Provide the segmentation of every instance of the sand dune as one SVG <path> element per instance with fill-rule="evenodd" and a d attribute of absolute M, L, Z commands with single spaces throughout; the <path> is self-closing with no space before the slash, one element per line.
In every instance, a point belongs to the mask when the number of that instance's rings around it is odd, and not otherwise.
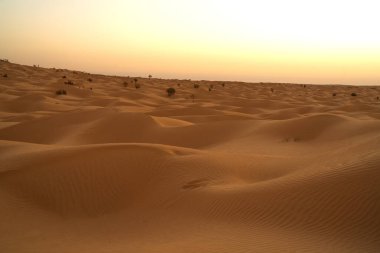
<path fill-rule="evenodd" d="M 380 112 L 380 87 L 324 86 L 262 83 L 256 84 L 226 82 L 224 87 L 218 82 L 150 79 L 138 78 L 139 90 L 134 87 L 133 78 L 102 76 L 74 71 L 39 68 L 0 62 L 0 74 L 7 73 L 7 78 L 0 77 L 0 208 L 0 252 L 378 252 L 380 248 Z M 174 87 L 177 93 L 170 99 L 166 94 L 167 87 Z M 66 89 L 67 95 L 56 95 L 57 89 Z M 72 79 L 73 85 L 63 84 Z M 194 83 L 198 83 L 201 88 L 194 88 Z"/>

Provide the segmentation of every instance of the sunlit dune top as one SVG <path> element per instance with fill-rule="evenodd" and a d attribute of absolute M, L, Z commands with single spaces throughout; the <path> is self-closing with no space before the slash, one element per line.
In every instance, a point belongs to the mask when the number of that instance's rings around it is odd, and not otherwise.
<path fill-rule="evenodd" d="M 181 78 L 225 80 L 320 83 L 380 84 L 380 35 L 378 31 L 380 2 L 373 0 L 321 0 L 317 1 L 283 0 L 252 1 L 238 0 L 232 1 L 198 0 L 189 1 L 155 0 L 123 1 L 119 0 L 101 1 L 85 1 L 2 0 L 0 4 L 0 57 L 26 64 L 37 64 L 44 66 L 77 69 L 108 74 L 137 75 L 145 76 L 149 74 L 166 78 Z"/>

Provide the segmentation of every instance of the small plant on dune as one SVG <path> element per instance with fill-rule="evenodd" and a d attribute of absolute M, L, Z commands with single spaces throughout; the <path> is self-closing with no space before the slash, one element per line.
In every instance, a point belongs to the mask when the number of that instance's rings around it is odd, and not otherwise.
<path fill-rule="evenodd" d="M 93 78 L 91 78 L 86 79 L 90 82 L 94 81 L 91 79 Z"/>
<path fill-rule="evenodd" d="M 128 87 L 128 82 L 126 81 L 123 82 L 124 87 Z"/>
<path fill-rule="evenodd" d="M 134 78 L 133 81 L 135 84 L 135 88 L 138 89 L 141 87 L 140 84 L 136 83 L 138 82 L 138 79 L 136 78 Z"/>
<path fill-rule="evenodd" d="M 274 89 L 272 88 L 270 89 L 273 94 L 274 90 Z"/>
<path fill-rule="evenodd" d="M 194 102 L 195 96 L 194 94 L 191 94 L 190 97 L 192 100 L 192 102 Z"/>
<path fill-rule="evenodd" d="M 221 87 L 225 87 L 225 83 L 220 84 L 223 86 Z"/>
<path fill-rule="evenodd" d="M 194 88 L 196 88 L 196 89 L 200 87 L 199 84 L 194 84 Z"/>
<path fill-rule="evenodd" d="M 149 75 L 148 78 L 151 79 L 152 77 L 152 75 Z"/>
<path fill-rule="evenodd" d="M 61 77 L 64 79 L 68 78 L 64 75 L 64 76 Z"/>
<path fill-rule="evenodd" d="M 173 96 L 175 94 L 176 90 L 173 88 L 171 87 L 166 90 L 169 97 Z"/>
<path fill-rule="evenodd" d="M 70 85 L 74 85 L 74 82 L 70 80 L 67 81 L 63 83 L 66 83 L 64 84 Z"/>
<path fill-rule="evenodd" d="M 337 94 L 338 93 L 334 93 L 331 95 L 335 97 Z"/>
<path fill-rule="evenodd" d="M 56 91 L 56 95 L 67 95 L 67 94 L 66 90 L 62 89 Z"/>
<path fill-rule="evenodd" d="M 306 88 L 306 85 L 303 85 L 303 88 Z"/>
<path fill-rule="evenodd" d="M 357 96 L 357 94 L 353 92 L 352 94 L 351 92 L 351 96 Z"/>
<path fill-rule="evenodd" d="M 379 96 L 378 95 L 376 99 L 379 100 Z"/>
<path fill-rule="evenodd" d="M 9 76 L 6 74 L 4 74 L 3 77 L 6 78 Z"/>
<path fill-rule="evenodd" d="M 282 141 L 287 142 L 299 142 L 301 139 L 297 137 L 290 138 L 292 137 L 288 137 L 286 138 Z"/>
<path fill-rule="evenodd" d="M 179 83 L 177 83 L 177 86 L 180 87 L 182 85 Z"/>

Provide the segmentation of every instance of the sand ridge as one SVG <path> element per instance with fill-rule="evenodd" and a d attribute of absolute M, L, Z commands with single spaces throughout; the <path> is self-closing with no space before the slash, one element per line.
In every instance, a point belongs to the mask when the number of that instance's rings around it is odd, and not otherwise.
<path fill-rule="evenodd" d="M 223 82 L 137 78 L 140 88 L 135 88 L 134 77 L 104 76 L 69 70 L 51 69 L 0 62 L 0 215 L 3 219 L 0 226 L 0 252 L 378 252 L 380 248 L 380 151 L 380 87 L 361 86 Z M 176 88 L 176 94 L 169 98 L 165 92 L 168 87 Z M 67 95 L 57 95 L 56 90 L 64 89 Z"/>

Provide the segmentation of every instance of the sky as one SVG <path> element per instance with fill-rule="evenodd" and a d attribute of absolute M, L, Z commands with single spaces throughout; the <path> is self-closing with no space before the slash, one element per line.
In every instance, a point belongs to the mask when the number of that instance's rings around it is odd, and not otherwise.
<path fill-rule="evenodd" d="M 36 64 L 46 67 L 66 68 L 90 72 L 117 75 L 146 76 L 150 74 L 156 77 L 201 80 L 232 80 L 256 82 L 282 82 L 334 84 L 380 85 L 380 1 L 376 0 L 185 0 L 53 0 L 0 0 L 0 58 L 5 58 L 17 63 L 31 65 Z"/>

